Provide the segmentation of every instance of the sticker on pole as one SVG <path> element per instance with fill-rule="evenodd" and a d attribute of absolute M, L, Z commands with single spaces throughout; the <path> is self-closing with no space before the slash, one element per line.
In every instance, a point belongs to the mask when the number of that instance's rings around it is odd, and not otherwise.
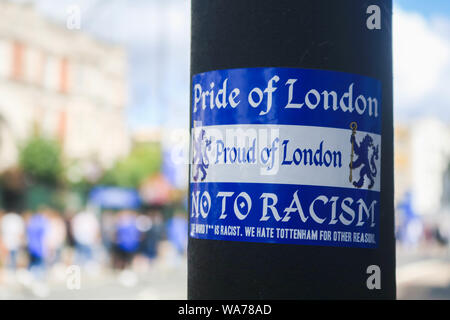
<path fill-rule="evenodd" d="M 381 83 L 375 79 L 353 74 L 320 70 L 285 68 L 253 68 L 214 71 L 198 74 L 193 77 L 192 98 L 190 193 L 190 236 L 199 239 L 371 248 L 378 247 L 380 204 L 381 107 Z"/>

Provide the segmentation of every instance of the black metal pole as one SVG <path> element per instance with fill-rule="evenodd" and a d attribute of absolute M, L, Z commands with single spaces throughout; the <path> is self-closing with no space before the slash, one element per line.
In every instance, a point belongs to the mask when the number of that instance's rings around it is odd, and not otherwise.
<path fill-rule="evenodd" d="M 194 162 L 190 166 L 190 232 L 188 250 L 188 299 L 392 299 L 396 297 L 393 186 L 393 152 L 391 0 L 192 0 L 191 57 L 191 129 L 203 120 L 205 138 L 200 136 L 200 131 L 191 131 Z M 264 177 L 250 185 L 209 179 L 222 176 L 210 155 L 208 167 L 202 167 L 209 176 L 202 182 L 202 170 L 198 166 L 199 156 L 195 149 L 196 142 L 207 141 L 208 125 L 231 125 L 245 118 L 252 124 L 287 124 L 319 128 L 324 127 L 343 130 L 347 145 L 341 154 L 352 163 L 342 160 L 341 169 L 354 174 L 336 183 L 350 183 L 344 187 L 321 189 L 321 183 L 309 187 L 300 176 L 297 187 L 289 181 L 289 189 L 275 177 L 276 184 L 264 182 Z M 294 190 L 298 191 L 297 195 L 310 194 L 311 198 L 299 198 L 303 206 L 303 219 L 299 211 L 291 213 L 290 228 L 321 232 L 328 229 L 335 240 L 328 242 L 323 238 L 311 242 L 299 230 L 289 236 L 277 234 L 288 207 L 295 207 Z M 362 149 L 364 134 L 375 139 L 369 150 L 380 152 L 378 175 L 363 174 L 362 167 L 356 168 L 358 155 L 354 145 Z M 271 86 L 278 88 L 272 94 L 274 115 L 255 113 L 247 99 L 250 89 L 260 86 L 266 109 Z M 256 228 L 273 227 L 274 235 L 245 236 L 244 227 L 249 219 L 254 219 Z M 290 87 L 294 90 L 305 90 L 306 95 L 293 96 L 304 105 L 288 108 L 287 102 Z M 360 233 L 357 221 L 373 214 L 375 221 Z M 305 159 L 299 161 L 296 170 L 308 170 L 315 164 L 311 157 L 309 167 Z M 224 97 L 207 101 L 225 87 L 225 108 L 218 108 Z M 268 193 L 278 196 L 278 218 L 270 208 L 275 196 L 267 197 Z M 233 208 L 233 203 L 240 192 L 246 192 L 239 199 L 248 209 Z M 375 235 L 376 242 L 358 237 L 365 232 Z M 227 219 L 234 219 L 231 225 L 241 227 L 237 233 L 226 225 Z M 379 183 L 378 192 L 373 191 L 369 181 L 373 178 Z M 337 204 L 336 218 L 330 217 L 331 204 Z M 337 94 L 336 105 L 332 103 L 333 96 L 328 93 L 335 89 Z M 371 104 L 376 96 L 380 98 L 379 105 Z M 331 171 L 323 171 L 325 183 Z M 357 186 L 357 179 L 362 176 L 363 186 Z M 257 101 L 259 92 L 255 90 L 252 99 Z M 205 94 L 215 82 L 215 91 Z M 314 177 L 322 175 L 322 164 Z M 323 112 L 324 116 L 315 117 L 313 112 Z M 214 138 L 205 147 L 215 146 Z M 341 201 L 346 196 L 350 198 L 343 206 Z M 204 190 L 209 190 L 209 196 L 202 197 Z M 353 216 L 352 225 L 344 226 Z M 240 89 L 230 97 L 233 88 Z M 320 150 L 317 143 L 312 152 Z M 281 138 L 277 147 L 282 150 Z M 323 101 L 327 95 L 329 106 Z M 239 117 L 230 112 L 241 112 Z M 361 99 L 356 98 L 360 88 Z M 236 218 L 235 211 L 243 213 Z M 199 83 L 203 89 L 193 87 Z M 260 212 L 265 205 L 266 214 Z M 276 74 L 279 79 L 270 81 Z M 343 106 L 338 100 L 343 97 Z"/>

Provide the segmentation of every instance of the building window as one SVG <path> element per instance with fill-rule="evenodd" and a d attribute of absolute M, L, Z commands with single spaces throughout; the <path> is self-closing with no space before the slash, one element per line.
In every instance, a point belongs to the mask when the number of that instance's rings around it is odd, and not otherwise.
<path fill-rule="evenodd" d="M 68 93 L 68 84 L 69 78 L 68 73 L 69 71 L 68 60 L 67 58 L 63 58 L 60 63 L 60 73 L 59 86 L 60 92 L 64 93 Z"/>
<path fill-rule="evenodd" d="M 21 43 L 17 42 L 13 42 L 12 55 L 12 78 L 16 80 L 22 79 L 22 78 L 24 74 L 24 47 Z"/>

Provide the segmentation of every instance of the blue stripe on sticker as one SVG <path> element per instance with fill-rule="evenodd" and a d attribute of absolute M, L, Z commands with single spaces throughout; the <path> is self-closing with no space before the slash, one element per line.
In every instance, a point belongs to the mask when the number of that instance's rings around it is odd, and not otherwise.
<path fill-rule="evenodd" d="M 320 126 L 347 129 L 349 121 L 356 121 L 362 131 L 380 134 L 381 130 L 381 86 L 380 81 L 364 76 L 340 72 L 308 69 L 286 68 L 251 68 L 247 69 L 235 69 L 214 71 L 198 74 L 193 77 L 192 98 L 192 120 L 201 122 L 202 126 L 228 124 L 274 124 Z"/>
<path fill-rule="evenodd" d="M 191 183 L 190 236 L 194 238 L 235 241 L 313 245 L 347 247 L 376 248 L 378 243 L 379 208 L 380 204 L 379 192 L 359 190 L 301 185 L 258 184 L 236 183 Z"/>

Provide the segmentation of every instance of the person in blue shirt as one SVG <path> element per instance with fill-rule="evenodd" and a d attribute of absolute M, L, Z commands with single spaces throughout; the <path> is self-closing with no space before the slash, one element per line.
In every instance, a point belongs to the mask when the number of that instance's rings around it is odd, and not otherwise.
<path fill-rule="evenodd" d="M 124 211 L 118 214 L 116 223 L 115 232 L 116 261 L 115 266 L 120 269 L 124 269 L 130 266 L 137 251 L 140 245 L 140 232 L 137 227 L 136 218 L 136 213 L 129 211 Z"/>
<path fill-rule="evenodd" d="M 42 275 L 45 270 L 46 256 L 47 258 L 48 251 L 46 238 L 50 227 L 48 218 L 44 214 L 37 212 L 29 218 L 26 230 L 27 242 L 27 247 L 29 258 L 29 269 L 38 276 Z"/>
<path fill-rule="evenodd" d="M 177 212 L 167 223 L 167 238 L 172 244 L 180 255 L 184 254 L 187 248 L 187 244 L 188 226 L 187 221 L 185 217 L 182 212 Z"/>

